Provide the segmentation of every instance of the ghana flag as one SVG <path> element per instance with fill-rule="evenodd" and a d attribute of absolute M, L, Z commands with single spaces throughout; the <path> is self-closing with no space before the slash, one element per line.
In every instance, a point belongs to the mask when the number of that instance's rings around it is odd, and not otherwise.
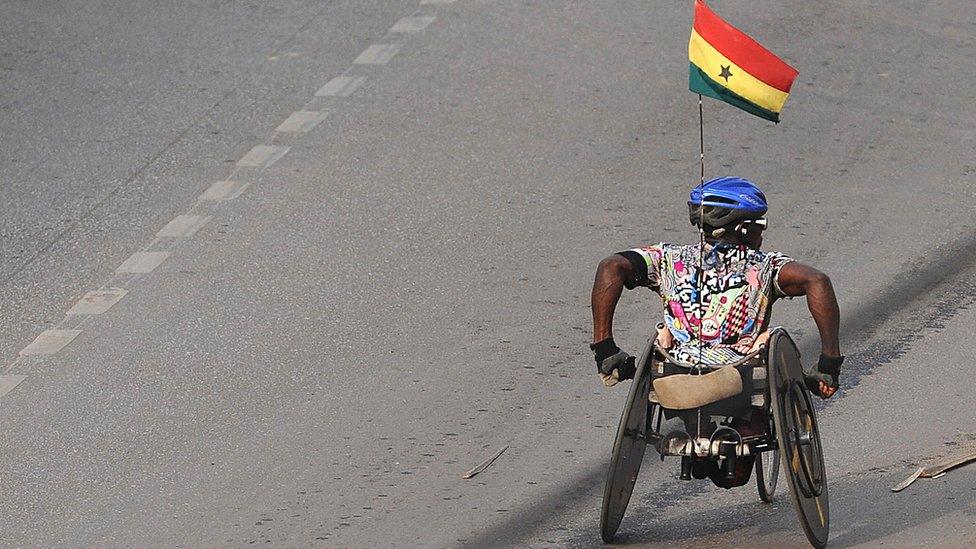
<path fill-rule="evenodd" d="M 690 70 L 689 85 L 691 91 L 721 100 L 755 115 L 779 123 L 779 114 L 789 94 L 791 86 L 798 72 L 744 33 L 733 27 L 712 12 L 702 0 L 696 0 L 693 28 L 689 44 Z"/>

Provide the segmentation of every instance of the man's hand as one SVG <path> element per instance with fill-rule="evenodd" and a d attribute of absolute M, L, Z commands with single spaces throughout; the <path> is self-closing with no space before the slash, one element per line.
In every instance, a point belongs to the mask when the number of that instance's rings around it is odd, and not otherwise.
<path fill-rule="evenodd" d="M 606 387 L 612 387 L 620 381 L 633 378 L 636 370 L 634 357 L 618 348 L 611 337 L 589 346 L 594 353 L 598 373 Z"/>
<path fill-rule="evenodd" d="M 839 375 L 840 367 L 844 360 L 844 356 L 833 357 L 821 354 L 816 369 L 812 368 L 804 373 L 805 378 L 808 389 L 815 393 L 819 394 L 823 399 L 831 398 L 839 388 Z"/>
<path fill-rule="evenodd" d="M 615 385 L 620 381 L 633 378 L 636 370 L 634 357 L 623 351 L 619 352 L 605 359 L 598 364 L 598 372 L 603 382 L 606 387 L 611 387 Z"/>
<path fill-rule="evenodd" d="M 819 384 L 820 394 L 822 398 L 827 399 L 831 398 L 835 394 L 839 387 L 831 387 L 826 383 L 820 380 Z"/>

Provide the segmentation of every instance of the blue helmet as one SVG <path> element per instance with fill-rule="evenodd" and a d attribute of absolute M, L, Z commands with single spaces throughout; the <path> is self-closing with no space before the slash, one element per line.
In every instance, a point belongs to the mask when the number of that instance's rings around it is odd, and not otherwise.
<path fill-rule="evenodd" d="M 713 179 L 693 188 L 688 202 L 690 220 L 692 224 L 697 226 L 703 220 L 705 226 L 716 228 L 724 227 L 743 220 L 758 219 L 764 216 L 768 209 L 766 197 L 755 184 L 743 178 L 735 177 L 723 177 Z"/>

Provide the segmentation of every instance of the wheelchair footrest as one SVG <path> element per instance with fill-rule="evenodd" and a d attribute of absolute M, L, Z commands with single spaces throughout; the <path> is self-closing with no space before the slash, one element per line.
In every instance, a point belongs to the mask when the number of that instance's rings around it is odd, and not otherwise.
<path fill-rule="evenodd" d="M 726 429 L 736 435 L 734 436 L 693 437 L 683 430 L 679 429 L 668 433 L 659 438 L 655 446 L 656 450 L 663 456 L 673 456 L 707 458 L 714 459 L 731 455 L 738 457 L 747 456 L 753 453 L 749 442 L 743 441 L 733 429 Z"/>

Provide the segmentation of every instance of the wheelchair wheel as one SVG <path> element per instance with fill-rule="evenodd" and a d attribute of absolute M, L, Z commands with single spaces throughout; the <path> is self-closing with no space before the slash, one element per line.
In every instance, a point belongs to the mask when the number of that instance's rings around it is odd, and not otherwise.
<path fill-rule="evenodd" d="M 759 453 L 756 457 L 755 468 L 758 492 L 761 500 L 766 503 L 772 502 L 777 484 L 780 467 L 780 454 L 778 450 Z M 765 392 L 766 402 L 763 408 L 763 413 L 767 415 L 768 434 L 774 441 L 776 437 L 776 426 L 770 406 L 771 401 L 768 386 Z"/>
<path fill-rule="evenodd" d="M 768 451 L 757 454 L 755 462 L 755 469 L 758 491 L 760 498 L 763 502 L 770 503 L 773 501 L 775 491 L 777 484 L 780 466 L 780 453 L 777 451 Z"/>
<path fill-rule="evenodd" d="M 826 545 L 829 535 L 829 504 L 826 477 L 819 431 L 814 407 L 804 381 L 799 353 L 795 344 L 783 330 L 776 330 L 770 338 L 769 357 L 769 383 L 777 440 L 791 494 L 800 522 L 809 541 L 814 547 L 821 548 Z"/>
<path fill-rule="evenodd" d="M 601 514 L 601 535 L 603 540 L 609 543 L 613 538 L 621 522 L 629 502 L 644 455 L 646 447 L 644 436 L 648 430 L 652 416 L 652 405 L 649 401 L 649 395 L 651 380 L 650 362 L 653 355 L 653 337 L 647 344 L 639 360 L 617 431 L 604 492 Z"/>

